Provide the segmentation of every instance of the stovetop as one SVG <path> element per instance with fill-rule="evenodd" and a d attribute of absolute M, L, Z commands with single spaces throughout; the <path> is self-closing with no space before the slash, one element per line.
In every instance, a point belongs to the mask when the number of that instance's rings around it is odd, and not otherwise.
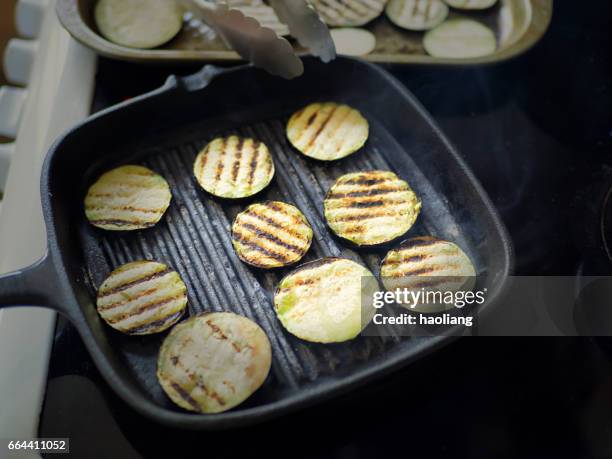
<path fill-rule="evenodd" d="M 40 437 L 70 437 L 74 457 L 178 457 L 181 452 L 213 457 L 238 457 L 245 454 L 317 458 L 424 457 L 527 457 L 548 458 L 612 457 L 612 352 L 604 352 L 609 341 L 583 338 L 466 338 L 370 386 L 333 401 L 249 429 L 220 432 L 181 432 L 152 424 L 125 406 L 102 380 L 71 324 L 59 319 L 50 366 L 47 395 L 41 418 Z M 506 63 L 481 67 L 461 68 L 388 67 L 426 107 L 461 152 L 495 203 L 515 243 L 517 275 L 574 275 L 579 271 L 599 274 L 608 269 L 599 235 L 599 207 L 612 182 L 612 58 L 612 40 L 606 20 L 612 16 L 612 4 L 602 0 L 589 10 L 576 2 L 556 2 L 553 23 L 544 40 L 526 55 Z M 195 68 L 162 68 L 100 60 L 94 111 L 161 85 L 169 73 L 190 74 Z"/>

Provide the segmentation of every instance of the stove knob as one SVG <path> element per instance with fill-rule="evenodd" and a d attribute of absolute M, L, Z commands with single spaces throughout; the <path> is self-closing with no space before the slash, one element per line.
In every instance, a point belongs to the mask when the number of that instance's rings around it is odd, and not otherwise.
<path fill-rule="evenodd" d="M 40 32 L 46 8 L 48 5 L 48 0 L 19 0 L 16 6 L 15 18 L 16 28 L 20 36 L 27 38 L 37 38 Z"/>
<path fill-rule="evenodd" d="M 27 94 L 26 89 L 8 86 L 0 86 L 0 136 L 12 138 L 16 138 L 22 111 Z"/>
<path fill-rule="evenodd" d="M 34 40 L 26 40 L 15 38 L 10 40 L 6 48 L 4 56 L 4 69 L 6 77 L 11 83 L 24 86 L 28 84 L 38 45 L 38 42 Z"/>

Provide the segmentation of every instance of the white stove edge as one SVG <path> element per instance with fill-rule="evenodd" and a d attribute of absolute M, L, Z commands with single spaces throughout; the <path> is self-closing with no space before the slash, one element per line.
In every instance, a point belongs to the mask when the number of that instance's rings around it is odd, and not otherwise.
<path fill-rule="evenodd" d="M 55 0 L 50 0 L 47 5 L 39 36 L 38 51 L 35 56 L 28 86 L 28 92 L 21 118 L 0 214 L 0 273 L 12 271 L 29 265 L 42 257 L 46 250 L 46 237 L 42 215 L 39 190 L 40 172 L 46 151 L 61 133 L 89 114 L 93 93 L 96 64 L 94 53 L 75 42 L 61 26 L 55 14 Z M 41 308 L 21 308 L 0 310 L 0 439 L 28 439 L 37 437 L 39 420 L 47 379 L 48 362 L 54 334 L 55 313 Z M 40 457 L 35 453 L 23 452 L 10 457 Z"/>

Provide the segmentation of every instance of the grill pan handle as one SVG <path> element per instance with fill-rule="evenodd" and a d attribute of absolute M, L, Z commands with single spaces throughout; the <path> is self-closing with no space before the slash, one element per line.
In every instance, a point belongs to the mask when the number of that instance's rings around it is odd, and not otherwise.
<path fill-rule="evenodd" d="M 47 254 L 44 258 L 30 266 L 4 275 L 0 275 L 0 309 L 8 307 L 31 306 L 45 307 L 53 309 L 58 312 L 67 313 L 64 309 L 66 303 L 58 300 L 58 294 L 61 288 L 51 257 Z"/>

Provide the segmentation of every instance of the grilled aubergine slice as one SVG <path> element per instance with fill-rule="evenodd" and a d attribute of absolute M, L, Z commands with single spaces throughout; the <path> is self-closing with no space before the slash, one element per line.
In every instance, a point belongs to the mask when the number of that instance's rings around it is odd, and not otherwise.
<path fill-rule="evenodd" d="M 165 339 L 159 353 L 157 369 L 158 381 L 171 400 L 179 406 L 187 410 L 204 413 L 219 413 L 230 409 L 240 404 L 255 392 L 265 381 L 271 366 L 271 346 L 265 332 L 255 323 L 249 319 L 232 313 L 208 313 L 195 316 L 177 325 Z"/>
<path fill-rule="evenodd" d="M 494 53 L 497 47 L 495 33 L 486 26 L 476 21 L 469 19 L 453 19 L 444 22 L 438 26 L 428 31 L 423 38 L 423 45 L 427 53 L 434 57 L 445 58 L 473 58 L 485 56 Z"/>
<path fill-rule="evenodd" d="M 121 266 L 112 272 L 103 283 L 98 291 L 97 302 L 97 310 L 101 317 L 112 327 L 126 334 L 139 335 L 152 334 L 165 330 L 177 322 L 184 313 L 187 303 L 187 289 L 179 274 L 169 268 L 164 264 L 151 261 L 136 261 Z"/>
<path fill-rule="evenodd" d="M 448 5 L 454 8 L 466 10 L 480 10 L 489 8 L 496 4 L 498 0 L 445 0 Z"/>
<path fill-rule="evenodd" d="M 274 268 L 289 265 L 298 261 L 306 254 L 311 244 L 313 235 L 312 228 L 303 214 L 295 206 L 277 201 L 269 201 L 250 205 L 246 210 L 236 216 L 232 228 L 232 243 L 240 259 L 246 263 L 259 268 Z"/>
<path fill-rule="evenodd" d="M 183 12 L 175 0 L 98 0 L 94 12 L 95 23 L 104 37 L 116 44 L 128 47 L 145 49 L 157 47 L 169 41 L 178 34 L 182 27 L 183 21 Z"/>
<path fill-rule="evenodd" d="M 341 176 L 330 189 L 324 201 L 325 216 L 330 227 L 337 235 L 360 246 L 368 246 L 382 244 L 393 240 L 405 234 L 414 224 L 420 211 L 421 203 L 407 183 L 392 172 L 386 171 L 370 171 L 366 172 L 351 173 Z"/>
<path fill-rule="evenodd" d="M 326 24 L 333 27 L 353 27 L 363 25 L 377 18 L 383 11 L 387 0 L 309 0 L 312 5 L 317 11 Z"/>
<path fill-rule="evenodd" d="M 92 225 L 106 230 L 117 231 L 137 230 L 154 226 L 162 217 L 169 206 L 172 197 L 169 186 L 164 178 L 147 168 L 135 165 L 126 165 L 114 169 L 102 175 L 89 189 L 85 199 L 85 209 L 86 217 Z"/>
<path fill-rule="evenodd" d="M 391 21 L 397 26 L 408 30 L 417 31 L 421 31 L 430 29 L 439 25 L 446 19 L 449 13 L 448 6 L 441 0 L 390 0 L 386 7 L 386 14 Z"/>
<path fill-rule="evenodd" d="M 341 159 L 355 152 L 364 146 L 369 134 L 369 124 L 359 111 L 347 105 L 331 102 L 310 104 L 293 114 L 287 125 L 287 136 L 292 145 L 304 155 L 315 159 L 328 161 Z"/>
<path fill-rule="evenodd" d="M 201 187 L 208 192 L 218 197 L 232 199 L 245 198 L 256 194 L 265 188 L 272 180 L 275 170 L 272 158 L 266 145 L 258 140 L 233 135 L 225 138 L 217 138 L 211 141 L 198 155 L 194 164 L 194 174 Z"/>
<path fill-rule="evenodd" d="M 453 292 L 459 290 L 471 290 L 475 284 L 476 273 L 473 263 L 463 250 L 454 243 L 430 236 L 422 236 L 409 239 L 401 243 L 398 248 L 388 252 L 381 265 L 381 279 L 386 290 L 393 291 L 399 289 L 418 290 L 422 289 L 446 292 Z M 421 312 L 439 312 L 452 307 L 452 305 L 430 303 L 428 304 L 418 304 L 414 309 Z"/>
<path fill-rule="evenodd" d="M 373 311 L 371 300 L 378 286 L 371 272 L 366 268 L 351 260 L 339 258 L 324 258 L 300 266 L 281 281 L 275 293 L 274 302 L 276 313 L 283 326 L 292 334 L 303 340 L 320 343 L 342 342 L 355 338 L 372 319 Z"/>

